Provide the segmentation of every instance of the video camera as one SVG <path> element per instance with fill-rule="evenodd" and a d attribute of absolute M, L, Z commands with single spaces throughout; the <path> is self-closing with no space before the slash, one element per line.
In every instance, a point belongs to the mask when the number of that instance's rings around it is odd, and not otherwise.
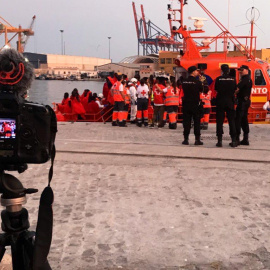
<path fill-rule="evenodd" d="M 39 104 L 26 101 L 25 97 L 27 93 L 27 89 L 30 88 L 34 75 L 32 66 L 29 62 L 25 60 L 23 56 L 14 49 L 6 49 L 0 52 L 0 169 L 5 170 L 19 170 L 24 171 L 22 164 L 33 163 L 39 164 L 47 162 L 50 159 L 57 130 L 57 123 L 54 111 L 50 107 Z"/>

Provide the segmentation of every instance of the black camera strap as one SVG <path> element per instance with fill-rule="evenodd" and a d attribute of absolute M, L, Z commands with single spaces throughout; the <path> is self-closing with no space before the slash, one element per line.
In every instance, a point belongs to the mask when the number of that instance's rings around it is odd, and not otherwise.
<path fill-rule="evenodd" d="M 51 165 L 48 176 L 48 185 L 43 191 L 40 200 L 38 219 L 36 231 L 35 245 L 34 249 L 33 266 L 33 270 L 50 270 L 51 268 L 48 263 L 47 259 L 50 249 L 52 239 L 53 223 L 53 211 L 52 206 L 54 199 L 54 194 L 52 189 L 50 185 L 52 180 L 53 174 L 53 167 L 56 154 L 56 150 L 54 142 L 55 141 L 55 137 L 57 130 L 57 124 L 56 117 L 53 111 L 51 115 L 52 117 L 52 136 L 51 140 L 52 144 L 51 157 Z M 51 110 L 50 106 L 48 110 Z"/>
<path fill-rule="evenodd" d="M 53 175 L 53 168 L 56 152 L 54 144 L 51 155 L 51 166 L 49 171 L 48 180 L 48 185 L 42 193 L 40 200 L 38 219 L 36 231 L 35 245 L 34 249 L 33 268 L 35 270 L 46 270 L 51 269 L 48 264 L 47 257 L 49 253 L 52 239 L 53 221 L 53 212 L 52 205 L 54 200 L 54 196 L 53 191 L 50 185 Z"/>

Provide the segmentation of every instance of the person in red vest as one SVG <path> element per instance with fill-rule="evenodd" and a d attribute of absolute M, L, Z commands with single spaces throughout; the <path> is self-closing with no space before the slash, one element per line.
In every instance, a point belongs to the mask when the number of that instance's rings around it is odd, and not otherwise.
<path fill-rule="evenodd" d="M 148 86 L 145 83 L 143 79 L 140 82 L 140 84 L 137 89 L 137 97 L 138 95 L 137 104 L 137 126 L 141 127 L 143 122 L 144 124 L 144 126 L 148 126 L 148 106 L 149 90 Z"/>
<path fill-rule="evenodd" d="M 210 119 L 211 105 L 211 101 L 212 93 L 207 86 L 204 86 L 204 89 L 202 93 L 201 92 L 201 97 L 200 97 L 204 105 L 203 104 L 204 111 L 204 115 L 201 119 L 201 129 L 206 130 L 208 129 L 209 119 Z"/>
<path fill-rule="evenodd" d="M 166 87 L 163 91 L 165 94 L 165 102 L 166 110 L 168 114 L 169 118 L 169 128 L 172 129 L 176 129 L 177 127 L 177 122 L 179 103 L 179 88 L 176 87 L 176 83 L 175 82 L 171 83 L 169 80 L 167 83 L 167 89 Z"/>
<path fill-rule="evenodd" d="M 124 107 L 125 103 L 124 102 L 124 94 L 123 92 L 124 88 L 122 83 L 123 79 L 122 80 L 122 75 L 117 75 L 117 82 L 112 86 L 111 91 L 112 96 L 114 101 L 114 106 L 112 120 L 112 126 L 117 126 L 124 127 L 125 125 L 124 120 L 125 116 Z"/>
<path fill-rule="evenodd" d="M 161 82 L 160 78 L 159 77 L 156 79 L 156 83 L 153 85 L 154 103 L 154 111 L 152 125 L 151 123 L 150 127 L 154 127 L 156 121 L 158 118 L 158 127 L 162 128 L 163 127 L 164 127 L 163 121 L 164 111 L 164 94 L 163 89 L 164 91 L 165 87 Z"/>
<path fill-rule="evenodd" d="M 3 126 L 3 130 L 6 138 L 10 138 L 12 133 L 12 130 L 9 122 L 5 122 Z"/>
<path fill-rule="evenodd" d="M 71 104 L 72 112 L 72 113 L 74 116 L 74 120 L 84 120 L 85 118 L 85 113 L 86 113 L 84 108 L 80 100 L 80 96 L 79 95 L 78 90 L 76 87 L 72 92 L 69 103 Z"/>

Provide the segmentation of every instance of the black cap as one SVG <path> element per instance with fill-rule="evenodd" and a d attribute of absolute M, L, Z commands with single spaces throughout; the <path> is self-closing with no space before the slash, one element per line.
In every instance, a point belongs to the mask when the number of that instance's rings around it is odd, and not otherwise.
<path fill-rule="evenodd" d="M 197 70 L 199 69 L 195 66 L 190 66 L 188 69 L 188 73 L 191 74 L 196 70 Z"/>
<path fill-rule="evenodd" d="M 228 73 L 230 69 L 229 66 L 230 65 L 224 64 L 221 65 L 221 69 L 224 73 Z"/>
<path fill-rule="evenodd" d="M 237 70 L 243 70 L 244 69 L 249 70 L 249 67 L 247 65 L 243 65 Z"/>

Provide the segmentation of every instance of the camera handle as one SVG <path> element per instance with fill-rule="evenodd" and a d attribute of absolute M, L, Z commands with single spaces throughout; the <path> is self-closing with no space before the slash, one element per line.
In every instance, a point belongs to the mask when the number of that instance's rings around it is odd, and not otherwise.
<path fill-rule="evenodd" d="M 26 203 L 26 194 L 34 193 L 38 191 L 37 189 L 25 189 L 20 181 L 15 177 L 0 170 L 0 183 L 1 203 L 6 209 L 1 212 L 2 226 L 3 234 L 0 234 L 0 261 L 2 260 L 7 246 L 11 246 L 13 270 L 17 270 L 22 269 L 26 270 L 31 269 L 31 267 L 34 249 L 34 240 L 35 233 L 28 231 L 30 226 L 28 216 L 28 211 L 21 206 Z"/>

